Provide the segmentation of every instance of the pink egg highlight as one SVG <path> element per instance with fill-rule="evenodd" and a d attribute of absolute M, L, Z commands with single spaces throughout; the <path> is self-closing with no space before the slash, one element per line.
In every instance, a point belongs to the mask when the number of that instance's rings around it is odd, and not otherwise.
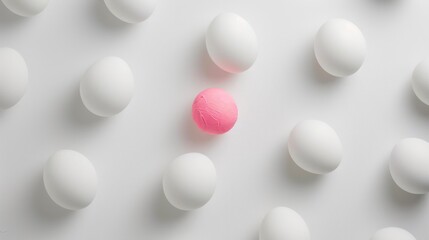
<path fill-rule="evenodd" d="M 216 88 L 211 88 L 204 90 L 197 95 L 193 103 L 192 107 L 192 111 L 193 119 L 197 126 L 205 132 L 212 134 L 223 134 L 229 131 L 235 124 L 237 120 L 238 114 L 238 110 L 235 102 L 232 96 L 223 90 Z"/>

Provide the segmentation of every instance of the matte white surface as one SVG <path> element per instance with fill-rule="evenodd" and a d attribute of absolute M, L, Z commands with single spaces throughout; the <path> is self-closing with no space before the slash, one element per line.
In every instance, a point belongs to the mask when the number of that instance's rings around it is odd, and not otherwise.
<path fill-rule="evenodd" d="M 26 19 L 18 17 L 0 5 L 0 46 L 8 46 L 17 50 L 25 57 L 31 76 L 26 94 L 16 106 L 0 113 L 0 224 L 2 239 L 63 240 L 90 239 L 116 240 L 121 239 L 182 240 L 257 239 L 261 220 L 272 207 L 286 206 L 296 210 L 305 219 L 315 240 L 368 240 L 380 227 L 395 226 L 406 229 L 419 240 L 429 239 L 429 197 L 407 194 L 393 183 L 388 167 L 392 147 L 405 137 L 429 138 L 429 108 L 416 98 L 411 87 L 412 73 L 416 65 L 429 56 L 429 30 L 424 23 L 429 21 L 429 0 L 371 0 L 349 1 L 339 0 L 265 1 L 231 0 L 225 1 L 161 0 L 152 16 L 142 24 L 132 25 L 121 22 L 111 14 L 101 0 L 50 1 L 48 9 L 36 17 Z M 89 208 L 72 214 L 56 206 L 45 193 L 42 178 L 43 164 L 55 150 L 64 148 L 77 150 L 90 159 L 97 171 L 99 182 L 97 196 Z M 79 95 L 79 81 L 90 65 L 108 55 L 126 59 L 133 71 L 136 81 L 135 97 L 123 112 L 112 118 L 102 119 L 88 112 L 82 104 Z M 369 46 L 364 68 L 346 79 L 333 79 L 320 68 L 314 58 L 313 39 L 321 24 L 334 17 L 346 18 L 357 24 L 364 32 Z M 165 198 L 162 189 L 163 172 L 172 159 L 185 152 L 200 152 L 212 159 L 218 174 L 216 192 L 206 206 L 196 211 L 184 213 L 171 206 Z M 226 74 L 211 62 L 206 53 L 205 34 L 211 20 L 221 12 L 235 12 L 250 22 L 258 37 L 260 49 L 257 61 L 249 70 L 237 75 Z M 339 167 L 329 175 L 319 176 L 305 173 L 291 161 L 286 148 L 290 131 L 297 123 L 306 119 L 318 119 L 328 123 L 340 134 L 344 149 L 344 158 Z M 214 137 L 200 132 L 191 120 L 191 106 L 196 94 L 207 87 L 221 87 L 233 95 L 240 110 L 240 117 L 232 134 Z"/>

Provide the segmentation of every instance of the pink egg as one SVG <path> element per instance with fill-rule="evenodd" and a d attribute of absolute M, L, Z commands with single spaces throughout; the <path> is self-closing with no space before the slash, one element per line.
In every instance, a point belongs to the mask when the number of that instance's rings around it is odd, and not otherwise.
<path fill-rule="evenodd" d="M 193 103 L 192 108 L 192 112 L 193 118 L 198 127 L 204 131 L 211 134 L 222 134 L 227 132 L 235 125 L 238 115 L 238 110 L 233 97 L 223 90 L 216 88 L 209 88 L 199 93 L 196 97 Z"/>

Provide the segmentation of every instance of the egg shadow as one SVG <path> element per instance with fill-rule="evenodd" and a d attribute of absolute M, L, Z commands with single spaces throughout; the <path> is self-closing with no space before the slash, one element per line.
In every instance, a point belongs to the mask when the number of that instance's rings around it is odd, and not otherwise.
<path fill-rule="evenodd" d="M 308 45 L 307 55 L 308 57 L 306 58 L 308 62 L 303 66 L 306 67 L 302 70 L 309 72 L 310 76 L 310 79 L 313 79 L 315 83 L 319 84 L 320 85 L 330 85 L 334 84 L 343 79 L 343 77 L 337 77 L 330 74 L 325 71 L 320 65 L 315 55 L 314 50 L 314 45 L 312 40 Z"/>
<path fill-rule="evenodd" d="M 398 4 L 396 3 L 403 1 L 401 0 L 367 0 L 368 2 L 382 6 L 389 6 L 393 4 Z"/>
<path fill-rule="evenodd" d="M 419 206 L 419 203 L 423 203 L 425 198 L 425 194 L 414 194 L 407 192 L 398 186 L 394 181 L 390 173 L 389 167 L 390 155 L 383 165 L 384 170 L 384 183 L 382 188 L 385 192 L 386 196 L 390 199 L 393 204 L 398 207 L 409 207 L 413 208 Z"/>
<path fill-rule="evenodd" d="M 84 105 L 81 98 L 80 93 L 80 78 L 74 85 L 72 89 L 70 99 L 68 103 L 70 105 L 66 108 L 68 111 L 66 117 L 72 124 L 77 126 L 78 128 L 90 126 L 99 125 L 103 123 L 108 121 L 109 118 L 97 116 L 89 111 Z"/>
<path fill-rule="evenodd" d="M 11 110 L 8 109 L 0 109 L 0 118 L 3 117 L 7 116 L 7 112 Z"/>
<path fill-rule="evenodd" d="M 250 240 L 260 240 L 259 231 L 256 231 L 251 235 Z"/>
<path fill-rule="evenodd" d="M 316 174 L 310 173 L 304 170 L 297 165 L 293 160 L 287 147 L 287 141 L 284 141 L 286 144 L 278 147 L 281 149 L 276 159 L 277 163 L 273 165 L 273 166 L 281 177 L 283 183 L 291 184 L 297 187 L 301 187 L 312 186 L 320 183 L 323 178 L 323 175 Z"/>
<path fill-rule="evenodd" d="M 184 118 L 183 129 L 183 133 L 185 137 L 192 146 L 190 147 L 195 147 L 197 148 L 203 145 L 204 145 L 215 142 L 220 136 L 215 135 L 206 133 L 199 129 L 193 119 L 191 109 L 188 114 L 185 114 Z"/>
<path fill-rule="evenodd" d="M 127 23 L 119 19 L 110 12 L 105 3 L 104 0 L 93 0 L 92 13 L 95 17 L 98 23 L 103 27 L 105 27 L 111 30 L 124 30 L 133 28 L 136 24 Z"/>
<path fill-rule="evenodd" d="M 15 236 L 16 234 L 16 232 L 14 228 L 11 228 L 7 226 L 1 226 L 0 231 L 0 239 L 19 239 Z"/>
<path fill-rule="evenodd" d="M 3 3 L 0 3 L 0 24 L 3 25 L 12 25 L 24 23 L 28 21 L 29 19 L 26 17 L 19 16 L 10 11 Z"/>
<path fill-rule="evenodd" d="M 33 204 L 32 209 L 36 219 L 38 223 L 52 227 L 61 223 L 68 220 L 75 215 L 75 212 L 63 208 L 59 206 L 55 203 L 53 201 L 49 196 L 44 186 L 42 173 L 33 181 L 36 184 L 33 188 Z"/>
<path fill-rule="evenodd" d="M 164 194 L 162 187 L 162 183 L 159 183 L 161 187 L 157 188 L 155 193 L 150 195 L 153 197 L 147 221 L 156 225 L 154 226 L 173 224 L 186 217 L 191 213 L 187 211 L 180 210 L 174 207 L 169 203 Z"/>
<path fill-rule="evenodd" d="M 314 184 L 321 181 L 323 179 L 323 175 L 321 174 L 314 174 L 306 171 L 299 167 L 293 160 L 287 148 L 285 146 L 286 150 L 285 157 L 286 158 L 282 159 L 282 164 L 281 169 L 284 169 L 285 173 L 286 174 L 284 174 L 287 179 L 287 181 L 302 186 L 307 185 Z"/>
<path fill-rule="evenodd" d="M 429 118 L 429 106 L 424 103 L 417 97 L 412 88 L 411 81 L 412 83 L 412 79 L 411 79 L 407 82 L 411 83 L 408 85 L 410 86 L 406 88 L 407 90 L 407 96 L 409 104 L 410 105 L 412 109 L 414 109 L 416 113 L 420 116 L 425 118 Z"/>
<path fill-rule="evenodd" d="M 2 209 L 0 209 L 0 239 L 3 239 L 2 237 L 9 237 L 9 235 L 15 231 L 14 227 L 15 229 L 16 220 L 12 218 L 13 213 L 9 212 L 6 211 L 10 209 L 5 205 L 2 205 Z M 10 238 L 5 238 L 5 239 L 9 239 Z"/>
<path fill-rule="evenodd" d="M 230 73 L 223 70 L 214 63 L 210 57 L 207 49 L 206 44 L 205 34 L 204 34 L 200 42 L 200 56 L 198 60 L 202 75 L 209 80 L 223 81 L 230 80 L 235 75 L 232 73 Z"/>

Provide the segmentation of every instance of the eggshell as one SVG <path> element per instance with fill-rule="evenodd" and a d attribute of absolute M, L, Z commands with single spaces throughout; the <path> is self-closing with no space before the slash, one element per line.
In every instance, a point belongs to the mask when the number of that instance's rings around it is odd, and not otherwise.
<path fill-rule="evenodd" d="M 188 153 L 178 157 L 170 163 L 163 177 L 163 187 L 165 195 L 170 204 L 179 209 L 184 210 L 193 210 L 201 207 L 209 201 L 214 193 L 216 186 L 216 170 L 209 158 L 202 154 L 198 153 Z"/>
<path fill-rule="evenodd" d="M 116 16 L 119 19 L 125 22 L 130 23 L 137 23 L 141 22 L 145 20 L 152 14 L 155 9 L 157 5 L 158 0 L 104 0 L 106 5 L 112 14 Z"/>
<path fill-rule="evenodd" d="M 415 138 L 407 138 L 402 140 L 393 148 L 389 166 L 391 175 L 396 184 L 405 191 L 415 194 L 425 194 L 429 192 L 429 143 L 421 139 Z"/>
<path fill-rule="evenodd" d="M 23 96 L 25 94 L 28 83 L 28 71 L 26 63 L 24 59 L 16 50 L 9 48 L 0 48 L 0 108 L 5 109 L 9 108 L 15 105 Z"/>
<path fill-rule="evenodd" d="M 76 151 L 68 150 L 60 150 L 53 154 L 46 164 L 44 170 L 43 178 L 46 190 L 51 199 L 57 204 L 65 209 L 74 210 L 78 210 L 87 207 L 93 200 L 96 194 L 98 181 L 96 172 L 91 162 L 84 156 Z"/>
<path fill-rule="evenodd" d="M 340 163 L 342 158 L 342 145 L 339 137 L 335 131 L 328 125 L 322 121 L 314 120 L 306 120 L 295 126 L 290 135 L 288 145 L 289 152 L 294 162 L 303 169 L 309 172 L 317 174 L 326 174 L 336 169 Z"/>
<path fill-rule="evenodd" d="M 400 228 L 394 227 L 389 227 L 378 230 L 371 239 L 372 240 L 416 240 L 416 239 L 412 234 L 405 230 Z"/>
<path fill-rule="evenodd" d="M 412 86 L 413 90 L 416 95 L 421 101 L 427 105 L 429 105 L 429 59 L 426 59 L 426 60 L 417 65 L 413 73 L 412 82 Z"/>
<path fill-rule="evenodd" d="M 351 75 L 357 71 L 362 65 L 365 59 L 367 50 L 366 41 L 362 33 L 358 27 L 350 21 L 343 19 L 331 19 L 321 26 L 314 40 L 314 50 L 316 58 L 322 68 L 328 73 L 337 77 L 343 77 Z"/>
<path fill-rule="evenodd" d="M 28 17 L 36 15 L 43 11 L 47 6 L 49 2 L 49 0 L 2 0 L 2 1 L 7 8 L 11 11 L 16 14 L 24 17 Z"/>
<path fill-rule="evenodd" d="M 225 13 L 217 16 L 211 23 L 206 34 L 206 45 L 209 55 L 215 64 L 225 71 L 232 73 L 237 73 L 242 72 L 251 67 L 257 58 L 258 50 L 258 43 L 256 35 L 253 29 L 248 22 L 236 14 L 232 13 Z"/>
<path fill-rule="evenodd" d="M 80 84 L 80 93 L 83 103 L 90 112 L 102 117 L 109 117 L 117 114 L 125 109 L 131 100 L 134 94 L 134 90 L 135 86 L 133 74 L 128 64 L 123 60 L 117 57 L 106 57 L 95 63 L 86 73 Z"/>
<path fill-rule="evenodd" d="M 235 124 L 237 120 L 238 114 L 238 110 L 234 100 L 228 93 L 221 89 L 215 88 L 209 88 L 199 93 L 196 97 L 193 103 L 192 107 L 192 111 L 193 119 L 199 128 L 208 133 L 213 134 L 222 134 L 227 132 L 232 129 Z"/>
<path fill-rule="evenodd" d="M 278 207 L 273 209 L 267 214 L 263 220 L 260 228 L 259 239 L 262 240 L 311 240 L 309 228 L 306 223 L 302 217 L 298 213 L 293 210 L 289 208 L 283 207 Z"/>

